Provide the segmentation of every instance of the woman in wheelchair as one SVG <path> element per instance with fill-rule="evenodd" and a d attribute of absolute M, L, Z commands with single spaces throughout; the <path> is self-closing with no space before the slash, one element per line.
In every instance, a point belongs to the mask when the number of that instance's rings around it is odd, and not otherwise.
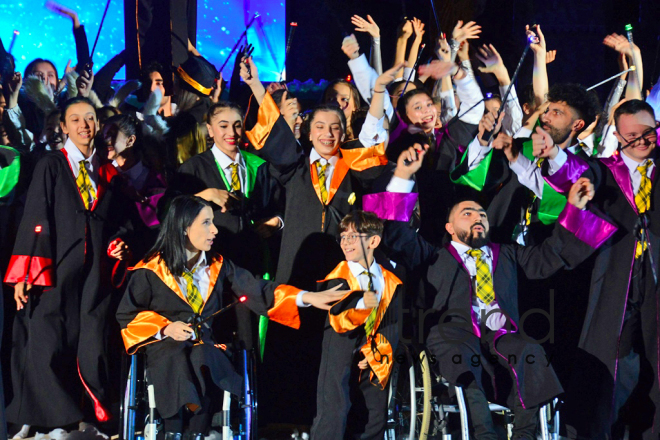
<path fill-rule="evenodd" d="M 208 433 L 213 415 L 221 406 L 223 391 L 228 391 L 238 396 L 242 395 L 242 379 L 236 372 L 221 347 L 212 340 L 211 326 L 214 314 L 222 309 L 222 294 L 226 283 L 233 291 L 242 295 L 241 299 L 253 311 L 285 325 L 298 328 L 300 324 L 297 303 L 306 303 L 325 310 L 346 293 L 335 289 L 315 293 L 302 291 L 291 286 L 280 285 L 257 278 L 228 260 L 209 252 L 218 229 L 213 225 L 213 212 L 209 202 L 194 196 L 179 196 L 172 201 L 156 242 L 145 258 L 135 266 L 117 313 L 127 353 L 133 354 L 143 347 L 146 358 L 148 380 L 154 385 L 156 408 L 164 421 L 165 439 L 172 440 L 184 438 L 198 440 Z"/>

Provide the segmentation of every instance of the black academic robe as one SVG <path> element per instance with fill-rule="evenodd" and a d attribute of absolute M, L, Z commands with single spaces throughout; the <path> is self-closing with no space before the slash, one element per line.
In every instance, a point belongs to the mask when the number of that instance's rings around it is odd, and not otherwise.
<path fill-rule="evenodd" d="M 228 288 L 247 298 L 245 304 L 254 312 L 291 327 L 299 328 L 298 310 L 295 299 L 300 290 L 289 286 L 275 284 L 256 277 L 221 256 L 209 256 L 210 274 L 209 292 L 200 313 L 195 315 L 176 279 L 158 256 L 136 265 L 117 312 L 117 317 L 122 329 L 122 335 L 127 353 L 133 354 L 143 347 L 146 355 L 148 377 L 154 388 L 156 407 L 160 415 L 165 418 L 173 417 L 185 405 L 192 404 L 192 408 L 201 407 L 201 398 L 205 396 L 222 398 L 218 391 L 224 390 L 240 396 L 243 389 L 242 379 L 234 369 L 222 346 L 216 345 L 210 329 L 214 322 L 213 314 L 229 304 L 223 301 L 223 291 Z M 207 319 L 201 326 L 200 340 L 177 341 L 167 337 L 157 340 L 156 335 L 169 324 L 176 321 L 200 323 Z M 223 323 L 223 317 L 218 317 L 219 325 Z"/>
<path fill-rule="evenodd" d="M 398 302 L 403 292 L 403 285 L 396 276 L 382 267 L 384 286 L 377 312 L 373 335 L 365 335 L 364 323 L 373 309 L 356 309 L 357 304 L 364 294 L 357 279 L 353 275 L 346 261 L 339 264 L 325 279 L 319 282 L 318 290 L 325 290 L 341 284 L 341 289 L 351 291 L 330 309 L 324 332 L 321 365 L 317 386 L 317 411 L 311 434 L 316 439 L 334 439 L 347 437 L 347 423 L 351 428 L 351 435 L 360 434 L 365 438 L 382 437 L 385 429 L 388 383 L 399 339 L 398 316 Z M 364 372 L 358 371 L 357 362 L 363 357 L 367 359 L 370 368 Z M 357 400 L 350 395 L 360 393 Z"/>
<path fill-rule="evenodd" d="M 107 326 L 111 303 L 110 272 L 113 261 L 107 255 L 108 245 L 122 229 L 124 205 L 116 169 L 107 161 L 100 166 L 96 201 L 89 211 L 85 209 L 64 150 L 47 154 L 37 163 L 27 195 L 26 206 L 5 280 L 13 284 L 24 280 L 29 267 L 28 281 L 36 286 L 28 292 L 29 300 L 24 309 L 18 312 L 13 329 L 12 377 L 13 397 L 7 408 L 7 419 L 13 423 L 52 427 L 64 426 L 82 420 L 85 415 L 81 408 L 81 395 L 86 391 L 94 405 L 94 414 L 100 422 L 109 419 L 111 414 L 103 407 L 107 404 L 109 388 L 107 345 Z M 41 226 L 41 232 L 37 235 L 34 229 Z"/>
<path fill-rule="evenodd" d="M 344 257 L 337 240 L 339 236 L 338 226 L 342 218 L 350 212 L 361 208 L 362 196 L 387 167 L 384 144 L 366 148 L 355 140 L 343 145 L 333 173 L 326 203 L 322 204 L 316 167 L 312 167 L 308 155 L 304 154 L 270 94 L 266 95 L 259 109 L 258 122 L 246 135 L 261 157 L 268 161 L 272 176 L 285 188 L 285 223 L 275 280 L 314 291 L 317 281 L 323 279 Z M 315 386 L 320 360 L 321 336 L 325 317 L 317 310 L 303 310 L 301 332 L 294 333 L 280 326 L 268 326 L 268 341 L 264 357 L 264 373 L 280 377 L 294 365 L 295 376 L 271 385 L 266 393 L 260 394 L 265 408 L 261 413 L 262 419 L 310 425 L 313 419 L 316 394 Z"/>
<path fill-rule="evenodd" d="M 482 363 L 473 362 L 466 354 L 472 352 L 483 332 L 491 331 L 479 325 L 472 311 L 473 282 L 460 257 L 451 244 L 441 247 L 431 245 L 403 222 L 387 221 L 383 238 L 386 246 L 393 251 L 393 260 L 412 267 L 423 265 L 425 269 L 425 282 L 435 293 L 432 309 L 423 317 L 433 321 L 425 343 L 439 362 L 440 373 L 452 384 L 467 385 L 466 378 L 472 378 L 485 392 L 488 388 L 482 380 Z M 540 245 L 527 247 L 516 245 L 490 245 L 493 255 L 493 282 L 496 299 L 501 310 L 507 317 L 508 324 L 496 333 L 491 351 L 507 358 L 508 353 L 498 352 L 500 342 L 506 341 L 508 334 L 522 332 L 518 309 L 518 269 L 522 269 L 526 277 L 537 279 L 547 278 L 561 268 L 576 266 L 589 256 L 607 236 L 614 233 L 616 228 L 587 211 L 582 211 L 568 204 L 550 239 Z M 524 348 L 523 353 L 532 354 L 537 361 L 531 364 L 527 356 L 519 356 L 508 365 L 516 385 L 509 383 L 508 393 L 497 387 L 498 396 L 490 396 L 511 406 L 517 397 L 526 406 L 535 406 L 561 393 L 562 389 L 551 367 L 542 362 L 543 350 L 531 341 Z M 590 236 L 591 231 L 600 230 L 598 238 Z M 455 355 L 462 355 L 459 362 Z"/>
<path fill-rule="evenodd" d="M 450 173 L 457 167 L 465 150 L 477 133 L 478 125 L 466 123 L 455 117 L 446 126 L 434 132 L 435 140 L 435 145 L 431 145 L 430 136 L 421 132 L 413 134 L 406 130 L 390 143 L 387 150 L 387 155 L 389 160 L 396 163 L 401 152 L 417 143 L 421 145 L 428 144 L 430 148 L 425 157 L 422 168 L 416 173 L 419 196 L 419 207 L 421 220 L 420 227 L 420 233 L 428 240 L 437 244 L 441 243 L 444 233 L 444 229 L 437 226 L 446 222 L 449 207 L 462 198 L 479 196 L 478 192 L 466 186 L 453 184 Z"/>
<path fill-rule="evenodd" d="M 582 176 L 589 177 L 597 189 L 592 202 L 617 225 L 618 231 L 603 246 L 596 255 L 592 274 L 588 306 L 579 344 L 581 351 L 569 396 L 571 409 L 567 423 L 571 424 L 579 435 L 591 438 L 603 438 L 608 435 L 617 416 L 613 407 L 619 360 L 619 342 L 633 286 L 640 286 L 645 302 L 642 320 L 642 329 L 644 337 L 644 354 L 654 370 L 653 386 L 649 392 L 654 398 L 655 409 L 654 428 L 657 433 L 660 414 L 657 348 L 659 344 L 657 295 L 652 274 L 650 252 L 657 268 L 660 258 L 660 220 L 657 208 L 660 204 L 660 194 L 657 167 L 652 176 L 651 207 L 645 215 L 650 246 L 643 260 L 636 263 L 644 265 L 644 274 L 640 280 L 633 276 L 636 244 L 642 219 L 635 204 L 631 180 L 628 169 L 618 151 L 610 157 L 584 162 L 571 153 L 562 169 L 550 177 L 544 169 L 545 180 L 558 189 L 568 189 L 571 182 Z"/>

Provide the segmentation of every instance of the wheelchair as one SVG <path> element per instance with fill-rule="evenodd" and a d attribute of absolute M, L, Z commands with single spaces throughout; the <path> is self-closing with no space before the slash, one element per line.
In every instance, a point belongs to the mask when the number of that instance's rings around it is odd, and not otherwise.
<path fill-rule="evenodd" d="M 432 371 L 426 351 L 411 345 L 400 344 L 390 378 L 387 426 L 385 440 L 421 440 L 434 439 L 451 440 L 458 432 L 462 440 L 469 440 L 468 413 L 462 388 L 451 385 Z M 560 400 L 556 399 L 540 408 L 540 439 L 545 440 L 559 440 L 559 413 L 557 409 Z M 489 410 L 503 416 L 506 427 L 507 438 L 512 438 L 513 420 L 513 412 L 508 408 L 492 403 Z M 449 398 L 451 388 L 455 393 L 455 398 Z"/>
<path fill-rule="evenodd" d="M 124 397 L 120 403 L 120 415 L 119 440 L 155 440 L 158 433 L 162 426 L 162 421 L 155 407 L 154 386 L 147 381 L 146 366 L 146 357 L 140 349 L 136 354 L 130 355 L 123 354 L 122 376 L 127 379 L 121 382 L 126 386 L 120 391 Z M 244 383 L 244 391 L 241 399 L 237 399 L 228 392 L 224 392 L 222 410 L 213 417 L 212 428 L 220 433 L 222 440 L 257 440 L 257 401 L 256 378 L 256 359 L 254 350 L 248 350 L 241 346 L 237 346 L 231 350 L 234 367 L 243 377 Z"/>

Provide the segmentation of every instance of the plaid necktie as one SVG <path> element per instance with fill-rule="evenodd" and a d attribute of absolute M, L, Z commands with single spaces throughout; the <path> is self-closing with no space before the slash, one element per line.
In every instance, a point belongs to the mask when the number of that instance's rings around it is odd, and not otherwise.
<path fill-rule="evenodd" d="M 367 335 L 371 334 L 375 324 L 377 312 L 378 307 L 375 307 L 368 316 L 365 322 L 365 332 Z M 374 293 L 374 289 L 370 272 L 365 270 L 359 275 L 365 275 L 369 277 L 368 290 Z"/>
<path fill-rule="evenodd" d="M 328 163 L 322 165 L 319 160 L 316 163 L 317 169 L 319 188 L 323 204 L 326 204 L 328 197 L 326 185 L 326 178 L 325 173 Z"/>
<path fill-rule="evenodd" d="M 233 163 L 229 165 L 231 169 L 231 190 L 234 192 L 240 192 L 241 190 L 241 186 L 239 177 L 238 172 L 238 164 L 234 163 Z"/>
<path fill-rule="evenodd" d="M 79 163 L 79 173 L 76 179 L 76 184 L 83 200 L 84 205 L 86 209 L 90 209 L 96 199 L 96 192 L 93 187 L 87 170 L 86 165 L 89 162 L 85 160 L 81 160 Z"/>
<path fill-rule="evenodd" d="M 476 267 L 476 295 L 484 304 L 488 305 L 495 299 L 493 283 L 491 272 L 487 263 L 481 258 L 483 252 L 479 249 L 471 249 L 466 252 L 475 259 Z"/>
<path fill-rule="evenodd" d="M 191 271 L 184 270 L 182 276 L 186 281 L 187 284 L 186 289 L 186 297 L 189 304 L 192 308 L 194 313 L 198 314 L 202 308 L 204 303 L 201 295 L 198 288 L 195 284 L 193 280 L 193 276 L 198 267 L 196 267 Z"/>
<path fill-rule="evenodd" d="M 637 169 L 641 176 L 640 185 L 637 193 L 635 196 L 635 203 L 638 209 L 639 214 L 645 213 L 650 207 L 650 196 L 652 187 L 650 178 L 648 176 L 648 170 L 653 161 L 647 160 L 645 164 L 638 166 Z M 638 242 L 636 247 L 635 258 L 639 258 L 647 247 L 646 241 L 645 243 Z"/>

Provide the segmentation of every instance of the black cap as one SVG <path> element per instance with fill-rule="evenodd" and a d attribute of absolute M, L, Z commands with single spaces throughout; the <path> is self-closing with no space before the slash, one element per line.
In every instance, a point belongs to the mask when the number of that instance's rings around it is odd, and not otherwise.
<path fill-rule="evenodd" d="M 206 96 L 210 95 L 216 79 L 217 71 L 216 67 L 203 57 L 191 55 L 186 61 L 177 68 L 177 72 L 179 76 L 183 81 L 184 86 L 195 93 Z"/>

